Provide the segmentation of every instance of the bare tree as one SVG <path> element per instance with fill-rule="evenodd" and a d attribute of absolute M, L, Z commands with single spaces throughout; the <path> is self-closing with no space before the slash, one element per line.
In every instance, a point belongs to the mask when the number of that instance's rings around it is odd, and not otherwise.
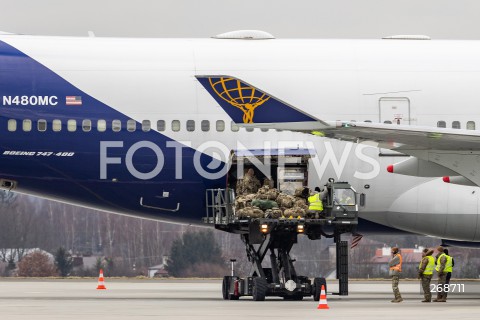
<path fill-rule="evenodd" d="M 26 256 L 19 262 L 18 267 L 18 276 L 25 277 L 46 277 L 59 275 L 58 274 L 57 270 L 47 255 L 41 252 L 35 252 Z"/>

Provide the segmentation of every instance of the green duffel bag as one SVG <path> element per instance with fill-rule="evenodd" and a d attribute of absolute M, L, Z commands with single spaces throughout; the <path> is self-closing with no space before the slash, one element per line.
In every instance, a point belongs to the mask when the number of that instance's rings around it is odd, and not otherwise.
<path fill-rule="evenodd" d="M 257 199 L 252 201 L 252 206 L 255 206 L 263 210 L 271 209 L 279 206 L 277 204 L 275 201 L 271 200 L 270 200 Z"/>

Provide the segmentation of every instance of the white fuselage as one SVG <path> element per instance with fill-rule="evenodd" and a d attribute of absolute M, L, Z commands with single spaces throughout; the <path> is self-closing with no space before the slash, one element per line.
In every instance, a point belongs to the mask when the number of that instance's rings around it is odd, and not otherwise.
<path fill-rule="evenodd" d="M 154 131 L 158 120 L 165 120 L 165 130 L 160 132 L 173 140 L 182 142 L 215 158 L 223 159 L 213 148 L 203 149 L 204 144 L 215 141 L 225 145 L 227 149 L 290 146 L 315 147 L 318 156 L 312 165 L 316 170 L 309 173 L 310 186 L 323 185 L 329 177 L 349 181 L 359 192 L 366 194 L 366 205 L 362 207 L 360 217 L 402 230 L 454 240 L 480 241 L 480 225 L 477 226 L 480 213 L 480 188 L 445 184 L 439 178 L 423 178 L 390 174 L 385 169 L 387 165 L 406 159 L 391 151 L 299 133 L 271 130 L 263 132 L 258 128 L 249 133 L 243 128 L 236 132 L 231 130 L 230 119 L 194 77 L 203 74 L 228 75 L 244 80 L 293 106 L 322 120 L 388 121 L 414 125 L 435 126 L 443 120 L 448 128 L 457 120 L 462 128 L 480 125 L 480 96 L 477 91 L 480 81 L 480 42 L 471 41 L 369 40 L 236 40 L 69 38 L 17 36 L 0 36 L 0 40 L 18 49 L 85 92 L 137 122 L 150 120 Z M 215 129 L 217 120 L 224 120 L 225 130 L 220 132 Z M 195 121 L 195 131 L 187 131 L 186 120 Z M 209 120 L 209 131 L 202 131 L 201 120 Z M 176 120 L 180 120 L 180 130 L 174 131 L 171 124 Z"/>

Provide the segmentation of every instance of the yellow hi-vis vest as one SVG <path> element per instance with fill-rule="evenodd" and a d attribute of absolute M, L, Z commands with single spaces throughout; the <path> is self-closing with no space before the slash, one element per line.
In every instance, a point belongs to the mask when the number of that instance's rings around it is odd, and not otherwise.
<path fill-rule="evenodd" d="M 317 193 L 312 196 L 308 197 L 309 206 L 309 210 L 319 211 L 323 211 L 323 204 L 319 193 Z"/>
<path fill-rule="evenodd" d="M 435 260 L 433 256 L 426 256 L 426 257 L 428 260 L 428 262 L 426 266 L 424 271 L 423 272 L 424 275 L 432 275 L 435 267 Z M 420 261 L 419 270 L 421 267 L 423 259 Z"/>
<path fill-rule="evenodd" d="M 438 257 L 437 262 L 437 264 L 435 269 L 438 273 L 439 272 L 441 263 L 441 259 L 444 255 L 446 257 L 446 261 L 444 271 L 442 272 L 446 273 L 454 271 L 453 270 L 453 264 L 452 257 L 447 255 L 444 253 L 443 253 Z"/>

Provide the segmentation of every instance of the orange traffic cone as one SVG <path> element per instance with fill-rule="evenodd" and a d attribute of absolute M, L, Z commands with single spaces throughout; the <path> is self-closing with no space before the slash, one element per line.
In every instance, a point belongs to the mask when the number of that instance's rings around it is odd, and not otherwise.
<path fill-rule="evenodd" d="M 98 285 L 96 289 L 99 290 L 106 290 L 105 284 L 104 281 L 103 269 L 100 269 L 100 272 L 98 281 Z"/>
<path fill-rule="evenodd" d="M 318 307 L 316 308 L 319 309 L 329 309 L 329 307 L 327 303 L 327 298 L 325 290 L 325 286 L 323 284 L 321 288 L 321 293 Z"/>

